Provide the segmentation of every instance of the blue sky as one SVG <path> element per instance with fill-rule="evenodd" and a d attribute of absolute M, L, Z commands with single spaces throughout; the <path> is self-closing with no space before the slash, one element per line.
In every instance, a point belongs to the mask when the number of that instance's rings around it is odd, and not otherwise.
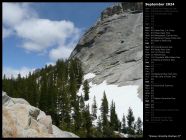
<path fill-rule="evenodd" d="M 113 3 L 3 3 L 3 74 L 6 74 L 9 78 L 11 74 L 14 76 L 20 73 L 25 76 L 28 72 L 28 71 L 32 71 L 37 68 L 40 68 L 47 64 L 54 63 L 57 59 L 64 58 L 68 58 L 68 57 L 82 35 L 87 29 L 95 23 L 100 16 L 101 11 Z"/>

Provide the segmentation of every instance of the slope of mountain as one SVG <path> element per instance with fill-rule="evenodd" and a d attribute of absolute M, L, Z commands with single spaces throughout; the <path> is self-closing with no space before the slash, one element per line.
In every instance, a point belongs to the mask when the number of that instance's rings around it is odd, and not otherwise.
<path fill-rule="evenodd" d="M 70 58 L 77 58 L 81 61 L 83 65 L 83 69 L 85 73 L 95 73 L 96 75 L 91 81 L 95 84 L 101 84 L 105 79 L 108 84 L 115 84 L 119 86 L 132 85 L 138 85 L 139 87 L 138 91 L 140 99 L 143 100 L 142 90 L 143 76 L 143 59 L 142 61 L 143 55 L 143 5 L 141 2 L 137 3 L 131 3 L 126 2 L 122 3 L 118 3 L 104 10 L 101 14 L 101 18 L 97 21 L 95 25 L 90 28 L 83 36 L 71 54 Z"/>
<path fill-rule="evenodd" d="M 5 92 L 2 92 L 3 116 L 3 131 L 2 133 L 3 137 L 62 137 L 60 138 L 67 137 L 77 137 L 75 138 L 79 137 L 72 133 L 60 130 L 59 128 L 52 124 L 52 121 L 51 116 L 45 114 L 44 112 L 37 108 L 30 105 L 26 100 L 19 98 L 12 98 L 8 96 Z"/>

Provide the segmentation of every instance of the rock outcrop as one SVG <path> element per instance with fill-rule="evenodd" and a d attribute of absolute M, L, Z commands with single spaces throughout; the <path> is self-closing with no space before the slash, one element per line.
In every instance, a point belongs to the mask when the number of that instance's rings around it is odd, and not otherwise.
<path fill-rule="evenodd" d="M 130 2 L 126 2 L 122 3 L 117 3 L 112 6 L 105 9 L 101 14 L 101 20 L 105 20 L 104 19 L 112 16 L 116 14 L 118 15 L 124 13 L 124 12 L 127 13 L 138 13 L 143 12 L 143 3 L 141 2 L 132 3 Z"/>
<path fill-rule="evenodd" d="M 97 21 L 95 25 L 90 28 L 83 36 L 71 54 L 70 58 L 77 58 L 82 61 L 83 67 L 85 73 L 94 73 L 97 75 L 92 79 L 92 83 L 99 84 L 106 80 L 108 84 L 115 84 L 119 86 L 130 85 L 139 85 L 139 96 L 142 101 L 143 99 L 143 52 L 143 3 L 139 2 L 136 3 L 124 2 L 122 3 L 118 3 L 104 10 L 101 14 L 101 18 Z"/>
<path fill-rule="evenodd" d="M 19 98 L 12 98 L 8 96 L 5 92 L 2 92 L 3 115 L 3 119 L 2 121 L 3 123 L 2 128 L 3 126 L 3 131 L 2 133 L 3 137 L 77 137 L 75 138 L 79 137 L 72 133 L 60 130 L 59 128 L 52 124 L 52 121 L 51 116 L 45 114 L 44 112 L 37 108 L 30 105 L 26 100 Z"/>

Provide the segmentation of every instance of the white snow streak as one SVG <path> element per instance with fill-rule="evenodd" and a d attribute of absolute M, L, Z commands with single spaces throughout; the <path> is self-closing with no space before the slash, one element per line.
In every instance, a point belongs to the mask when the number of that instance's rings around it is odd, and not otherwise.
<path fill-rule="evenodd" d="M 95 77 L 96 75 L 93 73 L 89 73 L 85 75 L 84 76 L 84 80 L 90 79 Z"/>

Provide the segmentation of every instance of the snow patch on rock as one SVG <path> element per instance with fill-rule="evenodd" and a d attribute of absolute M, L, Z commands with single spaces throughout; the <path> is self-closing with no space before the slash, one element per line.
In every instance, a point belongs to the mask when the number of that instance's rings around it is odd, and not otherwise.
<path fill-rule="evenodd" d="M 138 85 L 130 85 L 118 87 L 117 85 L 110 85 L 105 81 L 101 82 L 103 83 L 97 85 L 92 83 L 93 82 L 89 82 L 90 90 L 89 96 L 89 100 L 85 102 L 85 104 L 89 104 L 91 108 L 92 103 L 93 105 L 93 100 L 94 96 L 96 97 L 96 101 L 98 109 L 97 112 L 97 116 L 100 116 L 101 114 L 99 109 L 100 109 L 101 104 L 103 96 L 104 91 L 105 91 L 109 104 L 109 108 L 112 100 L 115 102 L 116 107 L 116 111 L 120 120 L 122 120 L 123 114 L 126 116 L 128 114 L 128 110 L 130 106 L 132 109 L 136 120 L 138 116 L 139 117 L 143 120 L 143 103 L 138 96 L 137 91 L 138 93 Z M 80 96 L 81 94 L 84 95 L 83 89 L 83 85 L 82 84 L 77 94 Z M 89 73 L 84 76 L 84 80 L 85 79 L 89 76 L 94 74 L 91 73 Z M 96 122 L 93 123 L 96 125 Z"/>
<path fill-rule="evenodd" d="M 96 75 L 93 73 L 89 73 L 85 75 L 84 76 L 84 80 L 86 80 L 94 78 Z"/>

